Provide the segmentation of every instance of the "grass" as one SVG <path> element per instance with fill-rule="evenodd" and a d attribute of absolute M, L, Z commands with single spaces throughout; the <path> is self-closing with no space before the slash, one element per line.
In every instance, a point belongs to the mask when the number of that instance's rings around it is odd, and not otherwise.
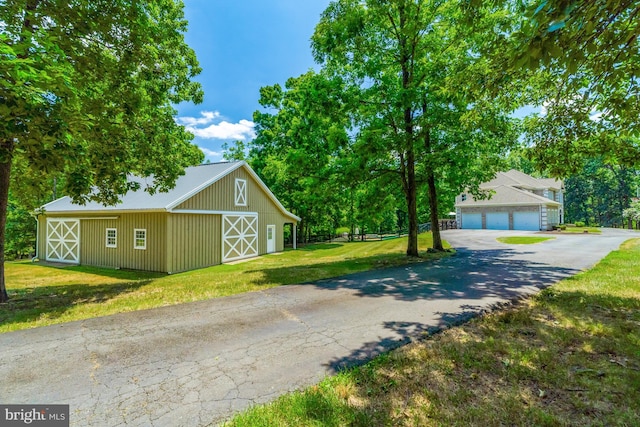
<path fill-rule="evenodd" d="M 601 232 L 600 228 L 587 226 L 581 227 L 574 226 L 572 227 L 565 227 L 567 228 L 558 232 L 565 233 L 586 233 L 584 232 L 600 234 Z"/>
<path fill-rule="evenodd" d="M 534 244 L 542 242 L 549 240 L 556 239 L 553 237 L 549 237 L 527 236 L 511 236 L 507 237 L 501 237 L 497 238 L 498 241 L 507 244 Z"/>
<path fill-rule="evenodd" d="M 4 265 L 10 301 L 0 305 L 0 333 L 5 332 L 125 312 L 219 297 L 309 281 L 443 256 L 442 254 L 425 254 L 419 259 L 405 257 L 407 238 L 384 241 L 318 244 L 306 246 L 297 250 L 263 256 L 242 263 L 221 265 L 173 275 L 78 266 L 59 268 L 26 262 L 9 262 Z M 419 247 L 425 248 L 431 245 L 431 234 L 419 234 Z"/>
<path fill-rule="evenodd" d="M 545 426 L 623 426 L 640 425 L 640 280 L 640 239 L 634 239 L 613 252 L 591 270 L 565 280 L 518 304 L 475 319 L 470 322 L 385 354 L 369 363 L 326 379 L 316 386 L 281 397 L 272 404 L 254 407 L 232 419 L 228 426 L 382 426 L 391 425 L 414 426 L 485 426 L 512 425 Z"/>

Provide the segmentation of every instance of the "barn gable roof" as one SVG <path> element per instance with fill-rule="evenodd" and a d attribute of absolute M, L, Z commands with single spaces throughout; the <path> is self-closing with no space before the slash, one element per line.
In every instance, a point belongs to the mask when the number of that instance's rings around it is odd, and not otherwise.
<path fill-rule="evenodd" d="M 115 205 L 108 206 L 95 202 L 89 202 L 84 205 L 75 204 L 70 197 L 66 196 L 44 205 L 43 209 L 48 213 L 72 213 L 107 212 L 136 211 L 163 211 L 170 212 L 177 206 L 218 181 L 237 169 L 242 168 L 251 176 L 284 215 L 300 222 L 300 218 L 288 211 L 284 207 L 259 177 L 248 165 L 245 161 L 234 162 L 216 163 L 199 165 L 185 168 L 185 174 L 177 179 L 174 187 L 167 192 L 156 192 L 153 196 L 143 189 L 151 183 L 151 178 L 130 177 L 130 179 L 139 183 L 141 188 L 136 191 L 131 191 L 121 197 L 121 202 Z"/>

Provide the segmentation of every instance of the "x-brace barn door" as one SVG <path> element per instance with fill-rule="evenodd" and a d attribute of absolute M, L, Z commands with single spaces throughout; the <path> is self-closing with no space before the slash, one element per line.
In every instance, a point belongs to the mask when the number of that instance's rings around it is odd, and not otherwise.
<path fill-rule="evenodd" d="M 258 255 L 258 217 L 254 214 L 239 214 L 235 215 L 222 215 L 222 261 L 226 262 Z"/>

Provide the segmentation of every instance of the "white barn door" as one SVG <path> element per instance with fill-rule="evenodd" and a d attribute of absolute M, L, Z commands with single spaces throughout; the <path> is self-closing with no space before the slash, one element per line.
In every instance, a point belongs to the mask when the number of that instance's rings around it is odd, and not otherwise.
<path fill-rule="evenodd" d="M 222 262 L 226 262 L 250 257 L 258 255 L 258 217 L 254 214 L 229 214 L 222 216 Z"/>
<path fill-rule="evenodd" d="M 53 261 L 71 263 L 79 263 L 80 236 L 80 221 L 76 219 L 47 219 L 46 240 L 46 260 Z"/>

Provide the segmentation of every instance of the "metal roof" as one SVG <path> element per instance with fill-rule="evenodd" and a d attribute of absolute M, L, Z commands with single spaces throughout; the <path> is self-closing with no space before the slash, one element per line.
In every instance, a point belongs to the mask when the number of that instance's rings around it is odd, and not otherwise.
<path fill-rule="evenodd" d="M 122 197 L 119 204 L 108 206 L 95 202 L 89 202 L 84 205 L 75 204 L 70 197 L 66 196 L 42 206 L 46 213 L 78 213 L 101 212 L 144 211 L 170 211 L 183 202 L 221 179 L 238 168 L 243 167 L 255 180 L 268 196 L 281 211 L 285 215 L 300 221 L 300 218 L 286 210 L 255 172 L 243 161 L 238 162 L 232 162 L 205 164 L 185 168 L 185 174 L 177 179 L 174 187 L 167 192 L 157 192 L 152 195 L 143 189 L 152 184 L 152 178 L 129 177 L 131 181 L 139 182 L 141 187 L 138 191 L 130 191 Z"/>

